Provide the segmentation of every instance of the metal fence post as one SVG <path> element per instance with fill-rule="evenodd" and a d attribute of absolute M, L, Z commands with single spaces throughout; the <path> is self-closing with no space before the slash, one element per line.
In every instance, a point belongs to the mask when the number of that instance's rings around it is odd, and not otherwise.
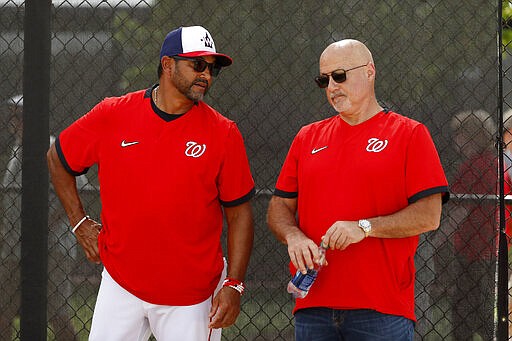
<path fill-rule="evenodd" d="M 23 83 L 24 103 L 23 120 L 24 124 L 23 137 L 22 183 L 23 187 L 22 195 L 21 256 L 21 340 L 46 340 L 47 328 L 46 299 L 47 277 L 48 198 L 48 172 L 46 162 L 46 153 L 49 143 L 49 99 L 51 43 L 50 36 L 50 15 L 51 1 L 27 0 L 25 4 L 24 37 L 24 64 Z"/>
<path fill-rule="evenodd" d="M 498 241 L 497 280 L 497 319 L 496 340 L 508 340 L 508 251 L 506 229 L 506 222 L 505 211 L 506 213 L 504 186 L 505 181 L 504 176 L 505 171 L 503 154 L 505 146 L 503 139 L 504 128 L 503 109 L 503 72 L 502 49 L 501 40 L 502 42 L 502 0 L 499 0 L 497 7 L 497 29 L 498 37 L 497 48 L 498 68 L 499 66 L 497 103 L 498 113 L 498 132 L 497 141 L 499 172 L 499 186 L 500 202 L 499 219 L 500 225 Z"/>

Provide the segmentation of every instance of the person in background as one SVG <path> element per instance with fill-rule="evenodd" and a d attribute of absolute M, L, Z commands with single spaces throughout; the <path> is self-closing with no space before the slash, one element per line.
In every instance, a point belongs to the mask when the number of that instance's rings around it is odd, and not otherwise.
<path fill-rule="evenodd" d="M 93 317 L 89 340 L 147 340 L 151 333 L 159 340 L 221 340 L 221 328 L 232 325 L 239 314 L 243 283 L 252 248 L 254 231 L 251 202 L 255 189 L 242 137 L 237 126 L 203 101 L 204 97 L 221 68 L 231 65 L 232 59 L 225 54 L 217 53 L 212 35 L 202 26 L 178 27 L 166 36 L 161 48 L 158 71 L 159 83 L 148 88 L 118 97 L 106 98 L 61 133 L 48 152 L 48 163 L 53 184 L 68 216 L 72 229 L 90 261 L 103 264 L 104 269 Z M 76 190 L 75 176 L 84 173 L 92 164 L 97 164 L 102 206 L 101 223 L 88 216 Z M 224 262 L 221 241 L 224 217 L 227 223 L 227 267 Z"/>
<path fill-rule="evenodd" d="M 504 151 L 504 159 L 505 183 L 509 189 L 512 185 L 512 109 L 509 109 L 504 113 L 503 118 L 503 123 L 504 129 L 503 133 Z M 509 290 L 509 335 L 512 335 L 512 272 L 509 268 L 510 275 L 508 284 Z M 506 224 L 507 228 L 506 227 L 509 248 L 510 250 L 511 235 L 510 231 L 512 231 L 512 219 L 510 218 L 511 210 L 511 205 L 507 203 L 508 211 Z"/>
<path fill-rule="evenodd" d="M 503 141 L 505 145 L 504 148 L 504 162 L 505 170 L 508 174 L 509 178 L 511 178 L 512 172 L 512 109 L 510 109 L 504 113 L 503 118 L 503 125 L 504 129 L 503 134 Z"/>
<path fill-rule="evenodd" d="M 455 261 L 449 270 L 454 279 L 453 288 L 450 292 L 449 299 L 452 309 L 452 323 L 455 340 L 471 340 L 477 333 L 483 340 L 492 340 L 494 331 L 495 272 L 498 223 L 498 213 L 496 200 L 488 197 L 496 195 L 498 180 L 497 174 L 498 166 L 496 152 L 494 146 L 494 137 L 497 127 L 491 116 L 485 110 L 466 110 L 457 113 L 452 119 L 450 125 L 454 138 L 454 145 L 460 156 L 459 166 L 451 183 L 451 191 L 460 198 L 450 211 L 448 223 L 452 225 L 450 229 L 453 233 L 452 241 Z M 470 198 L 467 194 L 474 194 L 477 198 Z"/>
<path fill-rule="evenodd" d="M 322 269 L 307 296 L 296 300 L 294 311 L 296 340 L 301 341 L 316 339 L 329 340 L 413 340 L 415 318 L 414 309 L 414 292 L 415 274 L 414 257 L 420 234 L 437 228 L 440 223 L 442 203 L 449 198 L 447 183 L 436 148 L 426 126 L 380 106 L 375 97 L 376 68 L 370 50 L 361 41 L 346 39 L 330 44 L 320 56 L 320 75 L 315 79 L 318 86 L 325 90 L 327 100 L 338 114 L 324 120 L 307 125 L 301 129 L 293 141 L 277 181 L 274 194 L 269 204 L 267 221 L 270 228 L 280 241 L 286 244 L 291 262 L 291 274 L 297 269 L 305 273 L 318 259 L 320 242 L 329 247 L 326 257 L 328 264 Z"/>
<path fill-rule="evenodd" d="M 15 317 L 19 314 L 20 304 L 21 215 L 22 170 L 23 100 L 23 95 L 15 95 L 7 100 L 6 106 L 9 117 L 7 129 L 13 136 L 8 164 L 2 178 L 3 198 L 3 211 L 2 223 L 0 227 L 0 293 L 0 339 L 10 340 L 14 329 L 12 324 Z M 73 293 L 73 288 L 71 280 L 68 276 L 76 264 L 76 241 L 69 233 L 63 209 L 58 205 L 54 191 L 50 189 L 49 197 L 48 271 L 48 317 L 50 328 L 55 336 L 56 340 L 75 340 L 76 331 L 71 322 L 73 313 L 70 309 L 70 299 Z M 77 178 L 79 188 L 89 186 L 87 178 L 83 175 Z M 50 134 L 50 144 L 56 138 Z"/>

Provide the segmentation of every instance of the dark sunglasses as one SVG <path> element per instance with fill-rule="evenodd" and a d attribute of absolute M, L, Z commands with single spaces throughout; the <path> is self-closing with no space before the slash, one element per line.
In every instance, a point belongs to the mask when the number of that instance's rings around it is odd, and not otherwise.
<path fill-rule="evenodd" d="M 337 83 L 342 83 L 346 81 L 346 73 L 349 71 L 363 67 L 368 65 L 369 64 L 364 64 L 347 70 L 343 69 L 338 69 L 333 71 L 329 74 L 323 74 L 316 77 L 315 76 L 315 81 L 320 88 L 326 88 L 329 84 L 329 76 L 331 76 L 333 80 Z"/>
<path fill-rule="evenodd" d="M 195 58 L 176 56 L 172 56 L 173 59 L 178 60 L 182 60 L 193 61 L 194 63 L 193 67 L 194 71 L 199 72 L 204 72 L 207 67 L 210 72 L 210 74 L 214 77 L 215 77 L 219 74 L 221 67 L 220 65 L 214 62 L 215 63 L 209 63 L 207 62 L 203 59 L 199 58 Z"/>

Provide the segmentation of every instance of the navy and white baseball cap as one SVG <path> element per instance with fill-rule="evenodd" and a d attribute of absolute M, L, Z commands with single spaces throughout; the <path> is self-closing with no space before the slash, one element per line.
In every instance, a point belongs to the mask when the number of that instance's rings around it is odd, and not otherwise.
<path fill-rule="evenodd" d="M 164 56 L 200 57 L 201 56 L 216 56 L 216 62 L 221 66 L 228 66 L 232 64 L 232 60 L 229 56 L 222 54 L 216 52 L 215 44 L 211 35 L 203 26 L 191 26 L 189 27 L 180 27 L 168 33 L 162 45 L 160 55 L 160 59 Z"/>

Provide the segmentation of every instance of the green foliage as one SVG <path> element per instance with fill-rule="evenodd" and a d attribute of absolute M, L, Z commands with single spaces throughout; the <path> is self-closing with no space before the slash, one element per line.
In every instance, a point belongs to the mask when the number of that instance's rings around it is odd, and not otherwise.
<path fill-rule="evenodd" d="M 509 0 L 504 0 L 502 3 L 502 20 L 503 18 L 502 25 L 502 44 L 504 49 L 509 49 L 512 41 L 512 2 Z"/>
<path fill-rule="evenodd" d="M 156 78 L 157 54 L 158 50 L 152 39 L 154 32 L 143 19 L 135 17 L 132 12 L 128 11 L 117 11 L 113 21 L 114 40 L 125 58 L 120 80 L 119 88 L 123 92 L 131 91 L 148 86 L 148 80 L 153 80 Z M 148 61 L 145 56 L 155 56 L 154 60 Z"/>

